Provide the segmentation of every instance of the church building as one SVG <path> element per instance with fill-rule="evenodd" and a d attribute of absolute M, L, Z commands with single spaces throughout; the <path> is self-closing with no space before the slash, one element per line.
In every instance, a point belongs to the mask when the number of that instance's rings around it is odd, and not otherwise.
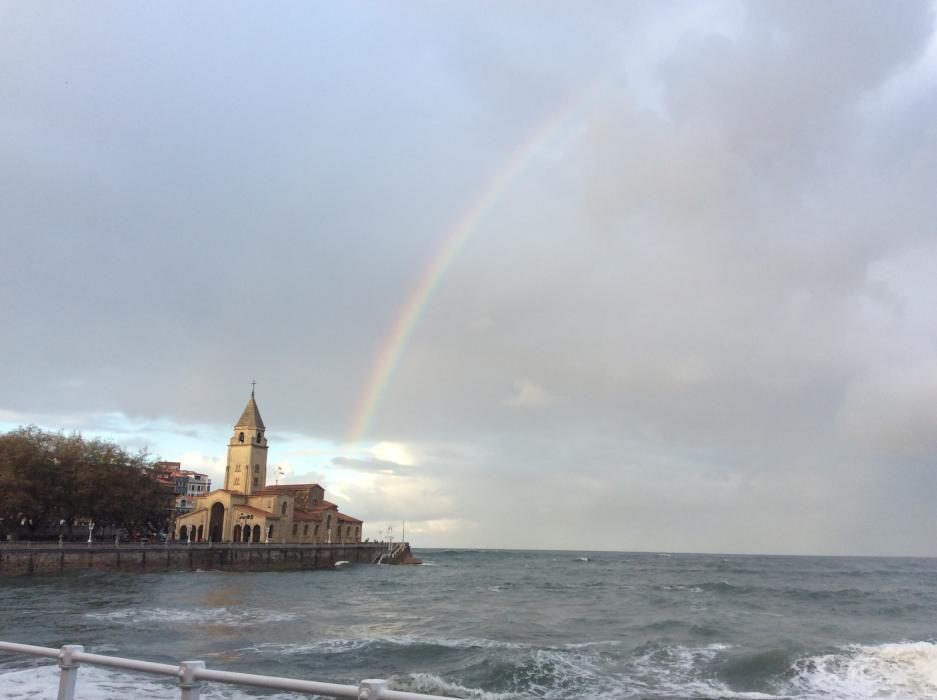
<path fill-rule="evenodd" d="M 317 484 L 267 485 L 267 441 L 264 426 L 252 391 L 246 406 L 235 426 L 228 448 L 224 487 L 196 497 L 193 511 L 177 518 L 175 528 L 175 538 L 182 541 L 308 543 L 355 543 L 361 541 L 362 520 L 339 512 L 337 505 L 326 500 L 324 488 Z"/>

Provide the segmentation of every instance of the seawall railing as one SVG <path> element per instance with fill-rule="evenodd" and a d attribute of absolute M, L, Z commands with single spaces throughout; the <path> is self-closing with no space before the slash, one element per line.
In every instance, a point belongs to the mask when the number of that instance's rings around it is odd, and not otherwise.
<path fill-rule="evenodd" d="M 58 660 L 59 672 L 58 700 L 74 700 L 80 663 L 177 678 L 182 700 L 198 700 L 201 681 L 302 693 L 333 698 L 348 698 L 356 700 L 453 700 L 449 697 L 392 690 L 384 679 L 363 679 L 357 686 L 208 669 L 203 661 L 184 661 L 176 665 L 150 662 L 85 652 L 82 645 L 64 645 L 59 649 L 0 641 L 0 651 Z"/>

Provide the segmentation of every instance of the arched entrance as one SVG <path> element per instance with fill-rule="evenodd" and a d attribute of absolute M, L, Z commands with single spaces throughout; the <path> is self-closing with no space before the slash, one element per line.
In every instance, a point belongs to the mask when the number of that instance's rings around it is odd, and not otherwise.
<path fill-rule="evenodd" d="M 187 526 L 183 525 L 182 525 L 180 530 L 179 539 L 184 541 L 188 539 L 188 530 Z"/>
<path fill-rule="evenodd" d="M 261 530 L 259 525 L 255 525 L 253 528 L 252 537 L 252 542 L 259 542 L 260 540 Z"/>
<path fill-rule="evenodd" d="M 213 504 L 210 510 L 209 531 L 209 541 L 214 542 L 221 542 L 224 522 L 225 507 L 222 503 L 218 502 Z"/>
<path fill-rule="evenodd" d="M 249 525 L 245 525 L 243 529 L 243 542 L 251 542 L 251 528 Z"/>
<path fill-rule="evenodd" d="M 241 531 L 242 529 L 240 524 L 234 526 L 233 533 L 233 542 L 240 542 L 241 538 Z"/>

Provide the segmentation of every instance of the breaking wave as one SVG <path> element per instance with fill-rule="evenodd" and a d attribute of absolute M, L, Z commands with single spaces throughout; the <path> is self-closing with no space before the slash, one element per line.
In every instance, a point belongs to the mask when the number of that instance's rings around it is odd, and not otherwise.
<path fill-rule="evenodd" d="M 262 644 L 242 651 L 279 654 L 338 654 L 371 650 L 378 655 L 389 646 L 406 647 L 436 646 L 452 650 L 484 650 L 483 654 L 446 678 L 434 673 L 405 673 L 389 678 L 394 689 L 484 700 L 541 698 L 545 700 L 659 698 L 755 700 L 860 700 L 877 697 L 893 700 L 937 700 L 937 644 L 930 642 L 908 642 L 866 646 L 851 646 L 823 654 L 801 656 L 788 663 L 781 652 L 752 655 L 731 661 L 734 646 L 716 643 L 697 647 L 651 644 L 623 653 L 615 640 L 542 648 L 484 639 L 425 639 L 410 637 L 355 640 L 332 639 L 303 644 Z M 110 700 L 132 696 L 140 700 L 158 700 L 172 696 L 176 687 L 174 680 L 84 665 L 79 675 L 79 696 Z M 58 673 L 56 665 L 52 664 L 0 671 L 0 697 L 4 700 L 31 700 L 54 697 Z M 255 696 L 234 686 L 205 685 L 201 696 L 213 700 L 238 700 Z M 282 693 L 263 697 L 291 700 L 302 696 Z"/>

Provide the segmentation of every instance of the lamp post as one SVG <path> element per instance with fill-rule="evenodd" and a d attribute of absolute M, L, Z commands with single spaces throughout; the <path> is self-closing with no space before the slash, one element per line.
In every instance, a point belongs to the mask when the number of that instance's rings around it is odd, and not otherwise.
<path fill-rule="evenodd" d="M 93 521 L 88 524 L 89 533 L 89 536 L 87 542 L 89 545 L 92 544 L 93 540 L 93 533 L 95 526 L 95 524 Z"/>

